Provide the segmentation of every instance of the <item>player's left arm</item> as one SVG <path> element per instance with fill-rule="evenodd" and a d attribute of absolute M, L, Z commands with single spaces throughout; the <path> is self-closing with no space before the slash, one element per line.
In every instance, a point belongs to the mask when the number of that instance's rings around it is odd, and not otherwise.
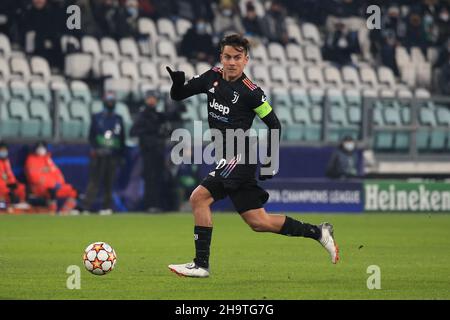
<path fill-rule="evenodd" d="M 281 137 L 281 124 L 272 107 L 267 100 L 262 90 L 258 89 L 259 92 L 254 94 L 251 100 L 253 100 L 252 104 L 260 103 L 260 104 L 252 109 L 265 124 L 268 128 L 267 141 L 267 158 L 262 161 L 262 165 L 259 177 L 260 180 L 264 180 L 272 178 L 278 172 L 279 144 Z M 276 143 L 273 145 L 272 137 L 273 138 L 277 139 Z"/>

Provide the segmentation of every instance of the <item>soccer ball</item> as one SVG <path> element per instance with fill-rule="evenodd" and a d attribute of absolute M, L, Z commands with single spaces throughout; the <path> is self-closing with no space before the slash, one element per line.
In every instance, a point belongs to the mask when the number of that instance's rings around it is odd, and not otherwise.
<path fill-rule="evenodd" d="M 83 257 L 83 262 L 86 269 L 90 272 L 96 275 L 103 275 L 108 273 L 114 269 L 117 259 L 116 253 L 112 247 L 108 244 L 104 242 L 96 242 L 89 245 L 85 250 Z"/>

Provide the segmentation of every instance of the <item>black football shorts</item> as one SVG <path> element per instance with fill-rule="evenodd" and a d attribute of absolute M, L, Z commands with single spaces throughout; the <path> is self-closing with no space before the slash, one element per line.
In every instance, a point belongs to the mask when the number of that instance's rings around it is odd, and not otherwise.
<path fill-rule="evenodd" d="M 217 201 L 229 196 L 237 212 L 241 214 L 249 210 L 262 208 L 269 198 L 269 194 L 265 190 L 258 186 L 256 180 L 253 178 L 237 179 L 224 179 L 219 177 L 208 175 L 200 184 L 207 189 L 211 194 L 214 200 Z"/>

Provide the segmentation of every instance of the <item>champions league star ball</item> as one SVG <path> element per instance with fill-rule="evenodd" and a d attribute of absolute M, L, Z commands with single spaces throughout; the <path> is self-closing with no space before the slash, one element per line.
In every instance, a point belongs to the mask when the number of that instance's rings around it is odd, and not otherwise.
<path fill-rule="evenodd" d="M 96 242 L 89 245 L 85 250 L 83 257 L 83 262 L 86 269 L 93 274 L 98 275 L 103 275 L 108 273 L 114 269 L 117 259 L 116 253 L 112 247 L 108 244 L 104 242 Z"/>

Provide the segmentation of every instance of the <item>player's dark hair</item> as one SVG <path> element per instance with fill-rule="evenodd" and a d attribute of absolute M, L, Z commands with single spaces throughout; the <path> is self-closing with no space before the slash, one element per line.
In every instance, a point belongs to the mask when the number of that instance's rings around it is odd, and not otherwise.
<path fill-rule="evenodd" d="M 240 52 L 245 52 L 245 54 L 249 54 L 249 41 L 245 38 L 242 36 L 238 34 L 232 34 L 223 38 L 220 42 L 220 51 L 222 54 L 224 47 L 228 45 L 233 47 L 235 49 Z"/>

